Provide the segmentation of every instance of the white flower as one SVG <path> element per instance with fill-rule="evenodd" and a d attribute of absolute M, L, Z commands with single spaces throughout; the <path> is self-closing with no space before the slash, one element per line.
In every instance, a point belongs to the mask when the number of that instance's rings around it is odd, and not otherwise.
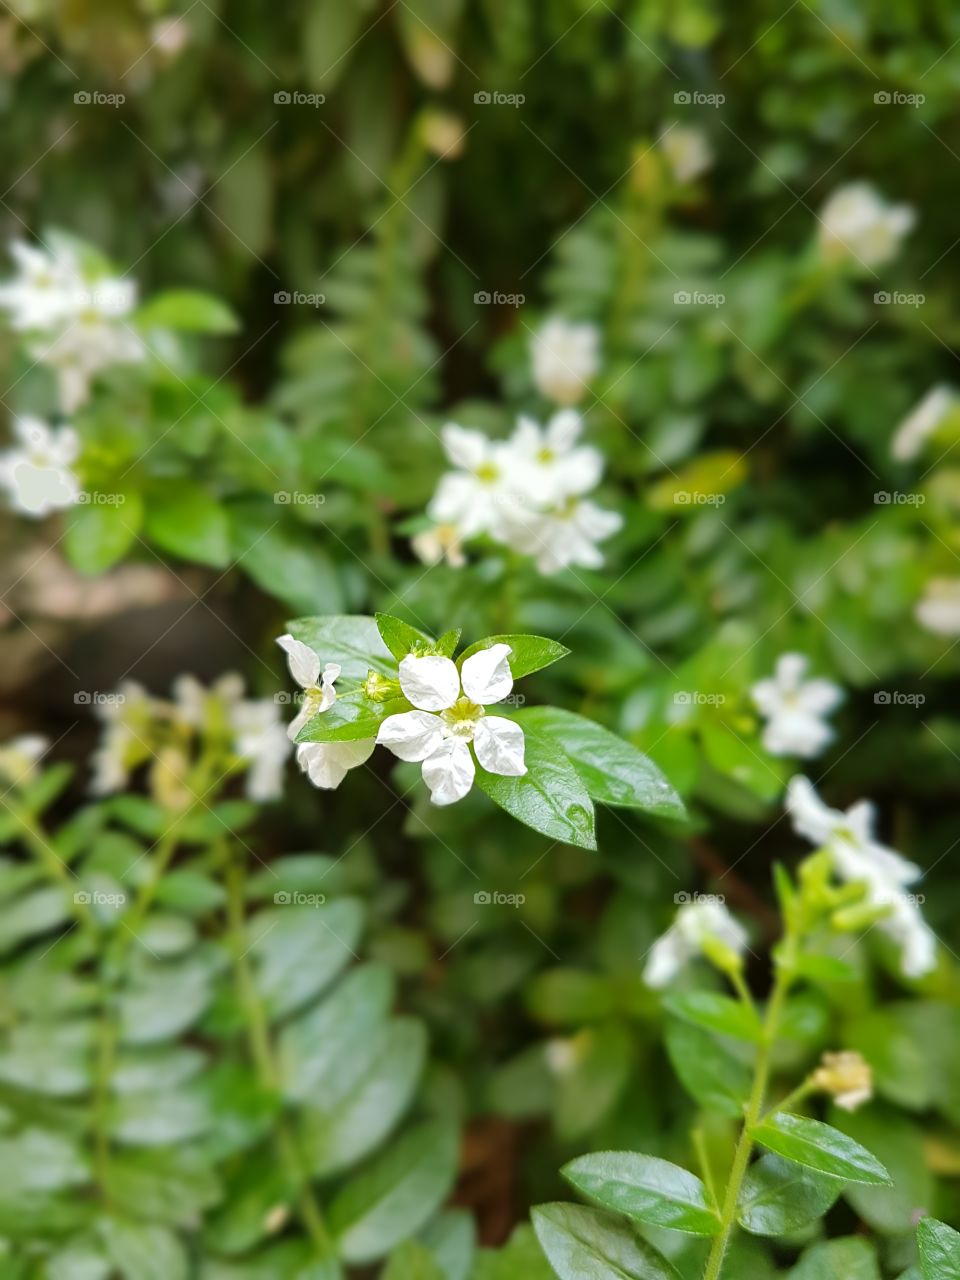
<path fill-rule="evenodd" d="M 455 423 L 448 423 L 442 430 L 442 440 L 449 459 L 458 469 L 443 476 L 436 492 L 427 509 L 429 516 L 439 524 L 456 525 L 464 539 L 482 533 L 495 533 L 501 528 L 503 504 L 509 501 L 507 484 L 510 459 L 507 447 L 503 442 L 492 441 L 480 432 L 464 428 Z"/>
<path fill-rule="evenodd" d="M 96 703 L 95 712 L 104 725 L 100 743 L 90 759 L 94 774 L 90 789 L 94 795 L 105 795 L 122 789 L 129 780 L 131 770 L 143 761 L 149 753 L 146 737 L 150 732 L 150 723 L 153 715 L 154 701 L 138 682 L 124 680 L 113 697 Z"/>
<path fill-rule="evenodd" d="M 184 674 L 176 678 L 172 686 L 177 719 L 192 728 L 200 729 L 213 715 L 227 721 L 235 708 L 242 700 L 244 691 L 244 679 L 239 673 L 229 672 L 220 677 L 210 687 L 202 685 L 193 675 Z"/>
<path fill-rule="evenodd" d="M 13 241 L 9 250 L 19 270 L 18 276 L 0 286 L 0 309 L 9 311 L 12 328 L 22 331 L 46 331 L 65 320 L 74 311 L 76 294 L 83 282 L 78 259 L 63 245 L 50 252 L 22 241 Z"/>
<path fill-rule="evenodd" d="M 445 561 L 451 568 L 461 568 L 467 563 L 463 548 L 461 531 L 454 523 L 435 525 L 416 534 L 410 541 L 414 552 L 421 563 L 433 567 Z"/>
<path fill-rule="evenodd" d="M 41 735 L 21 735 L 4 743 L 0 750 L 0 782 L 12 786 L 20 786 L 28 782 L 35 776 L 37 765 L 49 748 L 49 740 Z"/>
<path fill-rule="evenodd" d="M 820 214 L 819 236 L 822 253 L 828 262 L 850 257 L 869 268 L 883 265 L 897 254 L 902 240 L 915 224 L 915 211 L 908 205 L 887 204 L 867 182 L 856 182 L 841 187 L 830 196 Z"/>
<path fill-rule="evenodd" d="M 252 801 L 263 802 L 277 798 L 282 794 L 284 766 L 292 748 L 286 728 L 280 719 L 279 706 L 271 699 L 240 700 L 234 707 L 229 721 L 235 734 L 234 749 L 249 765 L 245 785 L 247 797 Z"/>
<path fill-rule="evenodd" d="M 152 46 L 170 58 L 174 58 L 186 47 L 192 35 L 191 26 L 180 15 L 162 17 L 153 23 L 150 32 Z"/>
<path fill-rule="evenodd" d="M 688 962 L 702 953 L 707 942 L 715 941 L 740 956 L 746 951 L 748 938 L 745 930 L 722 903 L 704 899 L 681 906 L 672 925 L 653 945 L 648 955 L 643 975 L 644 982 L 652 988 L 659 989 L 668 985 Z"/>
<path fill-rule="evenodd" d="M 304 700 L 300 711 L 287 730 L 288 739 L 294 740 L 301 729 L 316 715 L 328 710 L 336 700 L 335 682 L 342 668 L 336 663 L 325 664 L 321 672 L 321 660 L 314 650 L 286 633 L 276 641 L 287 652 L 290 672 L 304 690 Z M 340 785 L 349 770 L 364 763 L 374 751 L 376 738 L 338 742 L 297 744 L 296 755 L 297 763 L 316 787 L 323 789 L 334 789 Z"/>
<path fill-rule="evenodd" d="M 757 682 L 750 690 L 753 701 L 767 722 L 763 734 L 763 745 L 772 755 L 808 758 L 818 755 L 833 738 L 833 730 L 822 718 L 839 706 L 844 696 L 842 687 L 829 680 L 820 678 L 804 680 L 810 659 L 800 653 L 785 653 L 777 660 L 774 676 Z"/>
<path fill-rule="evenodd" d="M 696 127 L 674 124 L 659 135 L 658 144 L 666 159 L 675 180 L 683 184 L 691 182 L 709 169 L 714 163 L 713 153 L 705 133 Z"/>
<path fill-rule="evenodd" d="M 908 977 L 919 977 L 936 967 L 936 940 L 917 907 L 915 897 L 904 892 L 904 888 L 922 876 L 920 867 L 873 839 L 874 807 L 868 801 L 859 801 L 844 813 L 825 805 L 808 779 L 797 775 L 788 783 L 786 806 L 797 832 L 819 848 L 826 850 L 840 879 L 866 886 L 868 900 L 872 905 L 888 907 L 888 913 L 877 925 L 901 947 L 901 967 Z"/>
<path fill-rule="evenodd" d="M 512 511 L 507 518 L 506 524 L 510 545 L 521 552 L 535 556 L 538 571 L 548 576 L 568 566 L 600 568 L 605 561 L 597 545 L 621 529 L 623 521 L 619 514 L 601 508 L 587 498 L 570 497 L 557 507 L 544 513 Z"/>
<path fill-rule="evenodd" d="M 448 805 L 468 794 L 475 777 L 474 760 L 468 744 L 472 743 L 477 762 L 489 772 L 505 776 L 520 776 L 526 772 L 522 727 L 505 718 L 486 714 L 484 708 L 503 700 L 511 692 L 513 680 L 508 661 L 510 646 L 500 643 L 469 656 L 459 672 L 452 659 L 436 655 L 404 657 L 399 666 L 400 688 L 416 710 L 387 717 L 381 725 L 376 739 L 402 760 L 422 762 L 422 773 L 435 805 Z"/>
<path fill-rule="evenodd" d="M 892 456 L 898 461 L 910 461 L 916 458 L 929 438 L 938 428 L 947 416 L 960 407 L 960 400 L 952 388 L 944 384 L 938 384 L 931 388 L 924 397 L 898 426 L 891 444 Z"/>
<path fill-rule="evenodd" d="M 15 510 L 40 518 L 55 510 L 69 507 L 77 502 L 80 491 L 77 479 L 71 467 L 80 453 L 79 438 L 70 426 L 54 428 L 37 418 L 25 417 L 14 421 L 13 428 L 21 444 L 0 454 L 0 485 L 6 488 Z"/>
<path fill-rule="evenodd" d="M 534 503 L 547 506 L 559 503 L 569 497 L 586 493 L 597 485 L 603 472 L 604 460 L 602 453 L 594 447 L 577 444 L 583 428 L 583 420 L 575 410 L 563 410 L 553 415 L 545 428 L 529 417 L 521 416 L 514 432 L 507 443 L 511 483 Z"/>
<path fill-rule="evenodd" d="M 859 1052 L 846 1050 L 838 1052 L 825 1052 L 822 1056 L 822 1064 L 810 1077 L 814 1087 L 833 1096 L 836 1106 L 852 1113 L 873 1098 L 873 1075 L 872 1068 Z"/>
<path fill-rule="evenodd" d="M 582 399 L 588 389 L 587 385 L 598 371 L 600 334 L 595 325 L 588 323 L 574 324 L 556 316 L 547 321 L 531 340 L 531 351 L 534 383 L 543 395 L 561 405 L 572 405 Z"/>
<path fill-rule="evenodd" d="M 927 629 L 939 635 L 952 636 L 960 635 L 960 578 L 945 578 L 941 577 L 928 580 L 923 598 L 915 605 L 914 614 L 918 622 Z"/>

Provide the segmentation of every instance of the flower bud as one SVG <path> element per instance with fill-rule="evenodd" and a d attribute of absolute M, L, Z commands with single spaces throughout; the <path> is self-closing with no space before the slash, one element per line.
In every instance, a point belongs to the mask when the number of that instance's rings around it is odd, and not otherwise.
<path fill-rule="evenodd" d="M 873 1074 L 871 1066 L 858 1051 L 824 1052 L 821 1065 L 812 1075 L 811 1082 L 815 1088 L 832 1096 L 837 1106 L 851 1112 L 873 1097 Z"/>

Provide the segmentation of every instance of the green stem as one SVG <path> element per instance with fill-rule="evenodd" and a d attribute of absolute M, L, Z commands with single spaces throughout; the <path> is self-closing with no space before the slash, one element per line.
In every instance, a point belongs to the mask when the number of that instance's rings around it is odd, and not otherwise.
<path fill-rule="evenodd" d="M 784 1003 L 793 980 L 792 968 L 779 966 L 764 1021 L 761 1039 L 757 1055 L 753 1085 L 746 1109 L 744 1125 L 737 1145 L 721 1212 L 721 1228 L 713 1243 L 702 1280 L 719 1280 L 724 1260 L 736 1222 L 737 1205 L 753 1148 L 752 1132 L 761 1117 L 771 1069 L 771 1056 L 783 1011 Z"/>
<path fill-rule="evenodd" d="M 249 949 L 246 936 L 245 897 L 245 868 L 240 857 L 234 856 L 224 841 L 221 851 L 226 871 L 227 894 L 228 940 L 233 959 L 234 981 L 238 1000 L 244 1012 L 249 1046 L 261 1085 L 275 1094 L 280 1089 L 280 1075 L 273 1052 L 267 1015 L 259 995 L 248 955 Z M 281 1117 L 276 1124 L 275 1139 L 278 1153 L 287 1177 L 296 1191 L 300 1218 L 311 1238 L 318 1258 L 327 1259 L 335 1257 L 335 1248 L 312 1189 L 299 1146 L 286 1120 Z"/>
<path fill-rule="evenodd" d="M 33 814 L 4 798 L 3 805 L 19 827 L 23 843 L 36 857 L 38 861 L 53 880 L 67 886 L 74 875 L 70 867 L 56 852 Z M 74 913 L 82 923 L 94 923 L 89 905 L 72 894 L 70 898 L 70 904 Z"/>

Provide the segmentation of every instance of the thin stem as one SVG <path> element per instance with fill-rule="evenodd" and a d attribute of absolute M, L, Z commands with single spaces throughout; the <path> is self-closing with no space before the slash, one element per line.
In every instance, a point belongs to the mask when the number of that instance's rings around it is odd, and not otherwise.
<path fill-rule="evenodd" d="M 753 1085 L 745 1114 L 744 1126 L 737 1145 L 721 1212 L 721 1228 L 713 1243 L 702 1280 L 719 1280 L 724 1260 L 736 1222 L 737 1205 L 753 1147 L 752 1131 L 758 1122 L 762 1113 L 770 1074 L 772 1048 L 775 1042 L 786 998 L 793 980 L 793 969 L 781 966 L 777 971 L 773 989 L 765 1017 L 756 1061 Z"/>
<path fill-rule="evenodd" d="M 246 938 L 245 893 L 245 867 L 240 857 L 223 842 L 220 853 L 226 868 L 228 933 L 228 942 L 233 959 L 234 980 L 238 1001 L 243 1009 L 249 1047 L 261 1084 L 273 1093 L 280 1088 L 280 1075 L 273 1052 L 267 1015 L 259 995 L 248 956 L 249 948 Z M 312 1240 L 318 1257 L 324 1259 L 334 1257 L 335 1250 L 321 1211 L 315 1198 L 298 1144 L 286 1120 L 281 1117 L 276 1122 L 275 1137 L 278 1153 L 286 1174 L 296 1191 L 300 1217 Z"/>
<path fill-rule="evenodd" d="M 692 1139 L 705 1184 L 712 1204 L 717 1204 L 717 1197 L 711 1162 L 706 1144 L 704 1132 L 700 1127 L 692 1131 Z"/>
<path fill-rule="evenodd" d="M 23 843 L 34 855 L 52 879 L 67 886 L 74 874 L 68 864 L 56 852 L 33 814 L 4 798 L 2 803 L 18 826 Z M 70 898 L 70 904 L 74 913 L 81 922 L 91 924 L 93 920 L 88 903 L 73 894 Z"/>

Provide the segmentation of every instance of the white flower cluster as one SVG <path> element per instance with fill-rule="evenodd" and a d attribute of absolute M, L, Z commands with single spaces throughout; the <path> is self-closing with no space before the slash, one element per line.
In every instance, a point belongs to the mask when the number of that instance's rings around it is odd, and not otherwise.
<path fill-rule="evenodd" d="M 80 452 L 80 443 L 76 433 L 70 426 L 52 427 L 40 419 L 26 416 L 14 421 L 13 428 L 18 444 L 0 454 L 0 486 L 6 490 L 13 508 L 22 513 L 40 519 L 55 510 L 70 507 L 78 500 L 80 490 L 78 481 L 72 467 Z"/>
<path fill-rule="evenodd" d="M 781 655 L 776 664 L 774 676 L 757 682 L 750 690 L 754 703 L 766 721 L 762 739 L 763 745 L 772 755 L 811 758 L 819 754 L 833 738 L 833 731 L 823 718 L 839 706 L 844 696 L 842 688 L 830 680 L 822 678 L 805 679 L 810 661 L 804 654 L 790 652 Z"/>
<path fill-rule="evenodd" d="M 883 265 L 895 257 L 903 239 L 915 225 L 915 211 L 909 205 L 890 205 L 867 182 L 854 182 L 837 189 L 827 200 L 819 216 L 819 237 L 821 253 L 825 261 L 830 263 L 851 260 L 870 269 Z"/>
<path fill-rule="evenodd" d="M 399 690 L 413 709 L 383 718 L 375 738 L 325 743 L 302 743 L 297 746 L 297 762 L 313 783 L 324 790 L 338 787 L 350 769 L 366 762 L 377 744 L 384 745 L 401 760 L 420 763 L 433 804 L 444 806 L 462 799 L 472 788 L 477 763 L 486 771 L 507 777 L 525 774 L 523 729 L 514 721 L 488 713 L 487 708 L 503 701 L 512 692 L 513 678 L 509 665 L 510 646 L 500 643 L 478 651 L 465 659 L 460 670 L 449 656 L 408 654 L 399 663 Z M 342 668 L 334 662 L 323 666 L 317 652 L 287 633 L 277 640 L 287 654 L 290 672 L 304 691 L 303 706 L 287 730 L 292 741 L 305 724 L 334 705 L 337 695 L 334 686 Z"/>
<path fill-rule="evenodd" d="M 146 351 L 140 338 L 124 320 L 136 306 L 137 292 L 134 281 L 87 272 L 76 249 L 59 239 L 48 250 L 15 240 L 9 248 L 19 274 L 0 286 L 0 308 L 8 312 L 11 326 L 27 336 L 31 358 L 50 366 L 57 376 L 60 409 L 69 415 L 86 402 L 94 377 L 108 366 L 142 360 Z"/>
<path fill-rule="evenodd" d="M 844 882 L 863 884 L 866 888 L 869 905 L 887 908 L 876 927 L 889 936 L 900 949 L 902 971 L 909 978 L 919 978 L 936 968 L 936 938 L 923 918 L 914 895 L 905 890 L 923 874 L 920 868 L 873 838 L 875 816 L 873 804 L 861 800 L 844 813 L 826 806 L 807 778 L 798 776 L 790 780 L 787 792 L 786 807 L 797 833 L 828 853 L 835 873 Z"/>
<path fill-rule="evenodd" d="M 243 677 L 229 672 L 208 688 L 188 674 L 176 679 L 172 702 L 154 698 L 135 681 L 125 681 L 112 696 L 94 705 L 104 726 L 99 746 L 93 757 L 92 793 L 102 796 L 126 787 L 132 771 L 151 758 L 170 766 L 175 756 L 181 773 L 185 771 L 188 758 L 184 746 L 203 736 L 221 742 L 246 774 L 245 789 L 249 799 L 263 803 L 282 795 L 284 765 L 290 753 L 290 743 L 275 699 L 245 699 Z"/>
<path fill-rule="evenodd" d="M 571 565 L 598 569 L 604 562 L 597 545 L 622 526 L 621 515 L 600 508 L 585 496 L 601 481 L 604 457 L 596 448 L 578 443 L 584 426 L 579 414 L 570 409 L 557 412 L 544 428 L 529 417 L 521 417 L 512 436 L 506 441 L 491 440 L 481 432 L 450 423 L 443 428 L 442 440 L 453 469 L 442 477 L 427 511 L 437 527 L 413 545 L 426 563 L 435 563 L 442 556 L 454 565 L 463 562 L 461 542 L 484 534 L 522 554 L 534 556 L 540 573 L 551 574 Z"/>
<path fill-rule="evenodd" d="M 700 955 L 712 944 L 721 946 L 738 957 L 746 952 L 748 939 L 746 932 L 722 902 L 707 898 L 693 901 L 680 907 L 672 924 L 664 934 L 655 941 L 648 955 L 643 977 L 646 984 L 654 989 L 660 989 L 668 985 L 690 961 Z"/>

